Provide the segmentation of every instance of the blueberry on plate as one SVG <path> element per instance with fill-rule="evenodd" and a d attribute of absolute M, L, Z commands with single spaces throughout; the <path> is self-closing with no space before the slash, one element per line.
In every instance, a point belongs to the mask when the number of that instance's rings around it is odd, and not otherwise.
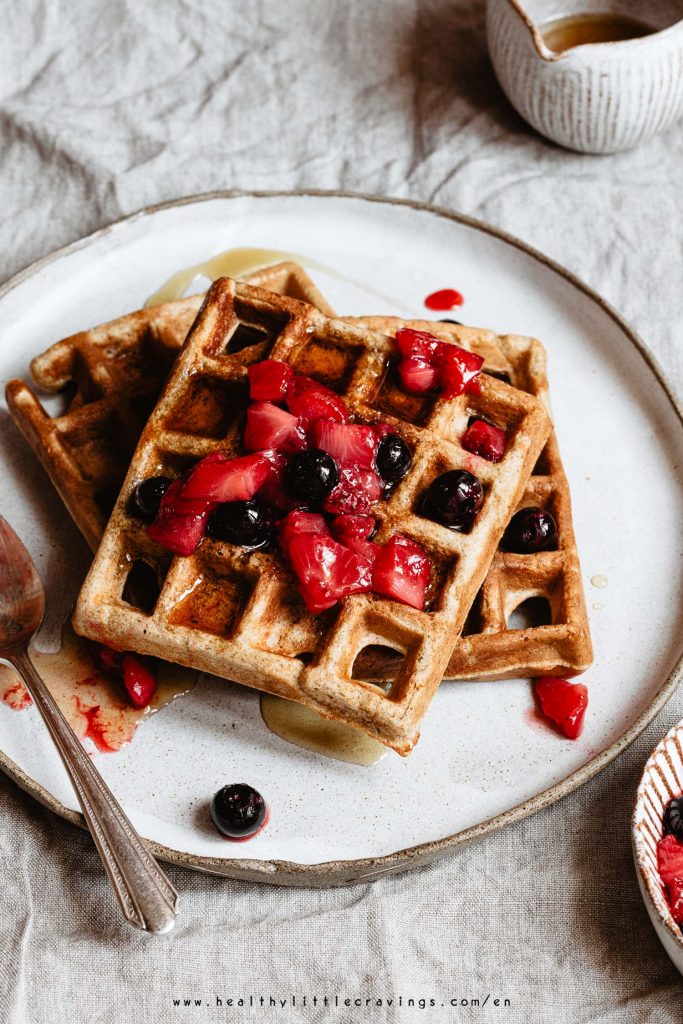
<path fill-rule="evenodd" d="M 320 449 L 313 449 L 306 451 L 301 451 L 291 457 L 285 468 L 284 476 L 287 489 L 293 497 L 309 501 L 321 501 L 330 494 L 339 481 L 339 469 L 335 460 L 326 452 Z"/>
<path fill-rule="evenodd" d="M 423 499 L 421 512 L 424 516 L 452 529 L 461 531 L 468 530 L 483 502 L 483 489 L 479 480 L 472 474 L 464 470 L 451 470 L 440 475 L 432 481 Z"/>
<path fill-rule="evenodd" d="M 681 842 L 683 842 L 683 797 L 678 797 L 669 801 L 665 808 L 663 818 L 663 830 L 665 835 L 672 835 Z"/>
<path fill-rule="evenodd" d="M 263 506 L 255 500 L 222 503 L 218 506 L 209 518 L 207 525 L 207 534 L 214 539 L 253 549 L 265 546 L 271 538 L 271 530 L 270 521 Z"/>
<path fill-rule="evenodd" d="M 551 513 L 538 507 L 529 507 L 520 510 L 512 518 L 505 532 L 503 539 L 503 546 L 506 551 L 523 554 L 529 554 L 549 549 L 555 546 L 557 538 L 557 528 L 555 520 Z"/>
<path fill-rule="evenodd" d="M 254 788 L 247 784 L 231 784 L 223 787 L 214 794 L 210 806 L 210 816 L 217 830 L 224 836 L 231 839 L 246 839 L 256 834 L 266 823 L 267 805 L 264 799 Z"/>
<path fill-rule="evenodd" d="M 158 513 L 162 497 L 172 482 L 169 477 L 159 475 L 144 480 L 137 485 L 131 495 L 130 503 L 133 514 L 142 519 L 150 522 L 154 520 Z"/>
<path fill-rule="evenodd" d="M 410 468 L 412 461 L 412 453 L 405 441 L 398 434 L 388 434 L 381 439 L 378 445 L 375 459 L 378 472 L 384 481 L 388 483 L 395 483 L 404 478 Z"/>

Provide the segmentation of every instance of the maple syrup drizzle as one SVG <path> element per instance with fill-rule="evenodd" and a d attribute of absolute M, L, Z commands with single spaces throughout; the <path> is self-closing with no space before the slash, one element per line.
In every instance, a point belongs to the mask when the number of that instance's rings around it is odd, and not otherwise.
<path fill-rule="evenodd" d="M 292 261 L 308 268 L 314 269 L 359 288 L 392 307 L 398 307 L 414 315 L 411 309 L 396 299 L 388 296 L 335 270 L 329 266 L 299 254 L 286 251 L 245 247 L 239 247 L 226 250 L 205 261 L 183 268 L 166 280 L 156 292 L 147 299 L 144 307 L 151 307 L 182 298 L 187 290 L 197 277 L 204 277 L 212 281 L 224 275 L 235 279 L 242 279 L 251 273 L 282 261 Z"/>
<path fill-rule="evenodd" d="M 345 762 L 363 766 L 372 766 L 388 754 L 387 748 L 361 731 L 338 721 L 327 720 L 306 706 L 263 692 L 260 696 L 260 707 L 263 721 L 271 732 L 288 742 L 308 750 Z"/>
<path fill-rule="evenodd" d="M 90 655 L 87 642 L 75 634 L 69 623 L 63 629 L 61 649 L 53 654 L 32 649 L 31 658 L 63 713 L 79 739 L 90 739 L 100 752 L 114 752 L 131 742 L 138 726 L 144 718 L 166 706 L 175 698 L 190 691 L 195 686 L 197 672 L 164 662 L 157 662 L 157 688 L 150 704 L 145 709 L 136 709 L 129 703 L 120 683 L 102 674 L 96 667 Z M 30 706 L 32 701 L 16 671 L 8 666 L 0 665 L 0 699 L 11 709 L 17 711 Z"/>
<path fill-rule="evenodd" d="M 556 52 L 562 52 L 576 46 L 589 44 L 622 41 L 641 37 L 654 33 L 655 29 L 632 17 L 613 13 L 584 13 L 554 19 L 540 26 L 540 30 L 547 47 Z"/>

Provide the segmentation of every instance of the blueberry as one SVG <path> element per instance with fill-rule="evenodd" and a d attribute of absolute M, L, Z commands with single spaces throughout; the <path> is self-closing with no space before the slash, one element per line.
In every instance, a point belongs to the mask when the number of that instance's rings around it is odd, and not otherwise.
<path fill-rule="evenodd" d="M 553 516 L 547 511 L 537 507 L 529 507 L 521 510 L 513 516 L 505 532 L 503 539 L 503 547 L 510 552 L 525 554 L 533 553 L 554 547 L 557 539 L 557 527 Z"/>
<path fill-rule="evenodd" d="M 422 513 L 427 517 L 452 529 L 463 531 L 469 528 L 483 501 L 483 491 L 480 481 L 472 474 L 463 470 L 452 470 L 442 474 L 431 483 L 422 502 Z"/>
<path fill-rule="evenodd" d="M 257 501 L 237 501 L 220 504 L 211 515 L 207 524 L 207 534 L 217 540 L 224 541 L 252 549 L 262 547 L 270 540 L 271 533 L 269 520 L 263 507 Z"/>
<path fill-rule="evenodd" d="M 131 510 L 136 517 L 152 522 L 158 513 L 162 497 L 172 482 L 171 478 L 160 476 L 151 477 L 139 483 L 132 493 L 131 498 Z"/>
<path fill-rule="evenodd" d="M 235 839 L 245 838 L 253 835 L 264 825 L 267 813 L 267 806 L 263 797 L 252 787 L 246 784 L 233 784 L 224 786 L 214 794 L 210 806 L 210 816 L 217 830 L 224 836 Z"/>
<path fill-rule="evenodd" d="M 665 808 L 663 818 L 663 829 L 665 835 L 671 834 L 682 843 L 683 841 L 683 798 L 679 797 L 669 801 Z"/>
<path fill-rule="evenodd" d="M 456 325 L 463 326 L 462 322 L 449 318 L 442 318 L 436 322 L 443 323 L 447 323 Z"/>
<path fill-rule="evenodd" d="M 383 437 L 379 442 L 376 455 L 376 466 L 383 480 L 389 483 L 393 483 L 404 478 L 412 464 L 412 453 L 405 441 L 398 434 L 390 434 Z"/>
<path fill-rule="evenodd" d="M 339 480 L 339 470 L 336 462 L 329 454 L 319 449 L 299 452 L 291 457 L 285 469 L 285 482 L 288 490 L 294 497 L 312 501 L 321 501 L 335 488 Z"/>

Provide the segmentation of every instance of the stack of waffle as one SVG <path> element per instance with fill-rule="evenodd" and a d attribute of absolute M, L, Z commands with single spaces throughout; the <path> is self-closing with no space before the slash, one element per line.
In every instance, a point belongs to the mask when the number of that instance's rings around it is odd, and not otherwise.
<path fill-rule="evenodd" d="M 323 715 L 357 727 L 405 755 L 417 741 L 421 720 L 442 679 L 488 679 L 582 672 L 591 661 L 591 649 L 566 480 L 550 419 L 544 349 L 537 340 L 446 324 L 372 317 L 337 319 L 307 275 L 295 264 L 279 264 L 238 283 L 224 278 L 214 283 L 204 303 L 198 296 L 138 312 L 56 343 L 30 365 L 35 383 L 45 391 L 65 391 L 69 401 L 63 413 L 51 418 L 32 389 L 22 381 L 10 381 L 6 397 L 13 416 L 96 555 L 75 609 L 75 631 L 117 649 L 158 656 L 300 702 Z M 373 508 L 380 543 L 399 531 L 426 550 L 432 566 L 431 600 L 424 611 L 372 594 L 356 594 L 321 616 L 306 611 L 291 573 L 278 553 L 252 551 L 207 537 L 190 557 L 174 556 L 150 539 L 143 524 L 130 514 L 130 494 L 149 475 L 180 476 L 193 462 L 217 451 L 240 456 L 249 366 L 265 357 L 287 363 L 297 373 L 319 379 L 340 394 L 356 420 L 368 424 L 387 423 L 413 448 L 412 468 L 390 497 Z M 480 354 L 485 359 L 480 393 L 406 401 L 390 371 L 397 329 L 408 326 Z M 419 515 L 419 496 L 437 474 L 471 466 L 474 457 L 486 498 L 469 533 L 452 531 Z M 559 528 L 556 549 L 522 556 L 501 550 L 500 541 L 514 512 L 531 504 L 551 511 Z M 502 462 L 487 462 L 464 451 L 459 441 L 472 415 L 505 427 L 509 442 Z M 510 629 L 511 615 L 530 599 L 540 599 L 548 610 L 547 623 Z M 153 583 L 153 597 L 140 603 L 129 583 L 142 568 Z"/>

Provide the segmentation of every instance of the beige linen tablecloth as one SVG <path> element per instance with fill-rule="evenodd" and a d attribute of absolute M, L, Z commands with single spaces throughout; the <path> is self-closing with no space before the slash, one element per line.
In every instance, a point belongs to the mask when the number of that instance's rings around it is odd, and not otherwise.
<path fill-rule="evenodd" d="M 484 49 L 483 4 L 472 0 L 393 0 L 204 2 L 4 0 L 0 47 L 0 280 L 54 248 L 149 203 L 213 189 L 333 188 L 411 197 L 474 215 L 517 235 L 568 267 L 609 299 L 643 334 L 676 385 L 681 386 L 683 309 L 681 233 L 682 127 L 632 153 L 603 159 L 568 154 L 534 135 L 508 105 L 495 80 Z M 156 939 L 123 928 L 91 841 L 0 777 L 0 1021 L 4 1024 L 257 1021 L 499 1021 L 505 1024 L 639 1024 L 683 1021 L 681 981 L 660 947 L 641 903 L 631 862 L 628 825 L 635 785 L 649 749 L 683 713 L 683 697 L 675 697 L 635 745 L 598 778 L 559 804 L 430 867 L 349 890 L 288 891 L 169 870 L 182 896 L 182 914 L 172 935 Z M 236 999 L 265 996 L 266 1007 L 240 1008 Z M 269 996 L 287 1000 L 286 1007 L 268 1007 Z"/>

